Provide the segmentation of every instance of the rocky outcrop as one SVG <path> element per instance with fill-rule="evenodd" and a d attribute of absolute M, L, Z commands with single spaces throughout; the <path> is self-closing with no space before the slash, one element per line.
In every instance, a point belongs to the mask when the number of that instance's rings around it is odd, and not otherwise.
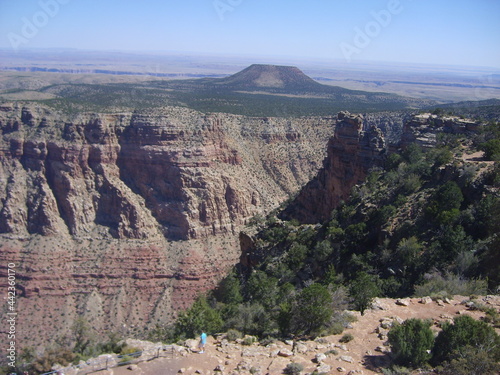
<path fill-rule="evenodd" d="M 321 222 L 329 218 L 332 210 L 336 208 L 342 200 L 347 199 L 353 186 L 363 181 L 371 168 L 382 165 L 386 151 L 385 141 L 381 130 L 374 126 L 363 130 L 363 117 L 359 115 L 353 115 L 347 112 L 340 112 L 337 119 L 334 136 L 330 139 L 327 149 L 327 156 L 323 164 L 323 168 L 318 172 L 317 176 L 304 187 L 292 204 L 285 209 L 281 216 L 289 219 L 293 218 L 298 220 L 302 223 L 316 223 Z"/>
<path fill-rule="evenodd" d="M 415 143 L 424 148 L 430 148 L 435 147 L 437 140 L 437 135 L 441 133 L 452 134 L 463 134 L 469 132 L 476 132 L 485 125 L 480 122 L 468 119 L 464 119 L 453 116 L 440 116 L 428 113 L 416 115 L 411 117 L 404 125 L 400 143 L 400 147 L 404 149 L 410 144 Z"/>
<path fill-rule="evenodd" d="M 168 108 L 156 111 L 115 114 L 88 114 L 66 117 L 43 108 L 18 107 L 5 105 L 0 112 L 0 128 L 3 135 L 1 151 L 2 178 L 1 185 L 0 232 L 19 235 L 68 233 L 77 237 L 86 236 L 97 228 L 104 227 L 115 238 L 141 239 L 162 236 L 173 240 L 195 238 L 222 233 L 235 233 L 235 226 L 241 225 L 252 216 L 275 206 L 289 194 L 305 183 L 317 167 L 322 152 L 317 148 L 330 128 L 329 119 L 304 119 L 303 124 L 282 119 L 259 119 L 225 115 L 205 115 L 182 108 Z"/>

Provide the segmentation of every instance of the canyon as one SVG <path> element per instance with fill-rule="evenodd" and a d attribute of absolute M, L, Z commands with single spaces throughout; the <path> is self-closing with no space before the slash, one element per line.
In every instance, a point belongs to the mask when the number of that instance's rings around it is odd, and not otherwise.
<path fill-rule="evenodd" d="M 408 112 L 359 115 L 341 112 L 336 116 L 291 118 L 255 117 L 217 113 L 203 113 L 180 107 L 166 107 L 150 110 L 116 113 L 63 113 L 39 104 L 24 105 L 7 103 L 0 106 L 0 129 L 2 134 L 0 146 L 0 272 L 6 276 L 8 263 L 15 263 L 16 275 L 19 347 L 44 348 L 49 342 L 63 342 L 71 337 L 74 321 L 80 317 L 91 324 L 95 332 L 144 337 L 150 329 L 172 323 L 178 312 L 190 306 L 197 295 L 215 287 L 228 270 L 237 263 L 245 247 L 240 233 L 253 217 L 264 216 L 297 192 L 297 196 L 281 215 L 305 223 L 317 223 L 327 219 L 334 208 L 347 197 L 352 187 L 363 181 L 372 168 L 381 165 L 394 139 L 431 145 L 437 128 L 433 116 L 409 116 Z M 477 126 L 473 122 L 449 120 L 440 125 L 451 132 Z"/>
<path fill-rule="evenodd" d="M 16 265 L 18 347 L 40 347 L 69 338 L 73 323 L 78 316 L 91 323 L 95 332 L 144 335 L 147 329 L 171 322 L 178 311 L 186 308 L 199 293 L 211 289 L 240 256 L 238 232 L 254 215 L 265 215 L 298 190 L 317 172 L 323 159 L 326 141 L 333 133 L 335 121 L 334 117 L 262 118 L 215 113 L 205 114 L 181 107 L 166 107 L 153 110 L 116 113 L 64 113 L 40 104 L 3 103 L 0 107 L 0 272 L 5 275 L 8 262 Z"/>
<path fill-rule="evenodd" d="M 371 168 L 382 167 L 388 148 L 385 138 L 380 128 L 374 125 L 365 130 L 363 116 L 351 114 L 347 112 L 340 112 L 338 116 L 335 134 L 331 137 L 327 147 L 327 156 L 324 161 L 323 167 L 319 172 L 301 191 L 295 200 L 283 211 L 282 216 L 288 219 L 295 219 L 302 223 L 312 224 L 323 222 L 329 218 L 332 210 L 348 198 L 352 187 L 364 181 Z"/>

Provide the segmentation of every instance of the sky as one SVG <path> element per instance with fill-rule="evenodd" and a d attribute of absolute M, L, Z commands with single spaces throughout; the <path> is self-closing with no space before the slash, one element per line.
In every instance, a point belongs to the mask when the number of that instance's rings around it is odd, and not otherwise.
<path fill-rule="evenodd" d="M 291 57 L 329 60 L 422 63 L 446 65 L 500 67 L 500 0 L 248 0 L 0 0 L 0 48 L 75 48 L 84 50 L 174 52 Z"/>

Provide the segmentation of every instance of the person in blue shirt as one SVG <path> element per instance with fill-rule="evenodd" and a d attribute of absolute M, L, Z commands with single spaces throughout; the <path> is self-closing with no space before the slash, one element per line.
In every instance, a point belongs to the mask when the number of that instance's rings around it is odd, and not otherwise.
<path fill-rule="evenodd" d="M 200 338 L 200 342 L 199 346 L 201 350 L 198 352 L 201 354 L 205 353 L 204 352 L 207 340 L 207 336 L 205 332 L 202 332 Z"/>

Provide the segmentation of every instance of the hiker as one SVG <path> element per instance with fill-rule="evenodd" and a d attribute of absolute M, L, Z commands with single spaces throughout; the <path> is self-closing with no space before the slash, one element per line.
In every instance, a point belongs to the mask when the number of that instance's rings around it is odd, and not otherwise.
<path fill-rule="evenodd" d="M 202 354 L 204 353 L 204 351 L 206 344 L 207 340 L 207 336 L 205 332 L 202 332 L 200 337 L 200 341 L 199 346 L 200 350 L 199 353 Z"/>

